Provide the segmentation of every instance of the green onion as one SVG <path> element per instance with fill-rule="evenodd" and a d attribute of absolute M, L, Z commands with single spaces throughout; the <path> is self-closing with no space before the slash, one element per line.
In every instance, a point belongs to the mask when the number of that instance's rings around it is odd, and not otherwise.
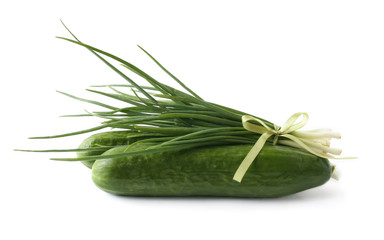
<path fill-rule="evenodd" d="M 112 70 L 126 80 L 129 84 L 114 84 L 93 86 L 90 88 L 105 88 L 113 93 L 92 89 L 86 89 L 99 97 L 117 100 L 126 106 L 122 108 L 109 105 L 102 102 L 74 96 L 68 93 L 58 92 L 74 99 L 105 108 L 105 111 L 89 112 L 83 114 L 63 115 L 67 117 L 96 117 L 105 120 L 95 127 L 51 136 L 31 137 L 36 139 L 58 138 L 87 133 L 108 128 L 127 130 L 133 132 L 135 137 L 141 137 L 146 138 L 135 143 L 152 143 L 147 149 L 138 151 L 131 151 L 118 154 L 108 155 L 109 158 L 150 153 L 155 152 L 195 148 L 200 146 L 254 143 L 262 136 L 263 140 L 266 144 L 279 144 L 299 148 L 308 149 L 312 153 L 328 157 L 332 154 L 341 154 L 340 150 L 329 147 L 330 138 L 340 138 L 340 135 L 329 130 L 297 131 L 298 127 L 292 122 L 287 121 L 288 128 L 295 128 L 295 131 L 287 131 L 280 133 L 281 128 L 268 121 L 246 113 L 217 104 L 208 102 L 204 100 L 171 73 L 150 54 L 140 46 L 139 47 L 151 60 L 182 87 L 185 91 L 178 90 L 155 79 L 131 63 L 110 53 L 81 42 L 63 23 L 65 27 L 74 39 L 59 37 L 58 38 L 87 49 L 103 62 Z M 107 60 L 114 60 L 130 72 L 145 80 L 149 85 L 139 85 Z M 75 161 L 81 161 L 101 159 L 106 156 L 89 156 L 80 158 L 53 158 L 54 160 Z M 55 150 L 23 150 L 26 151 L 49 152 L 83 151 L 83 149 L 65 149 Z M 94 151 L 101 150 L 95 147 Z M 273 139 L 268 137 L 276 135 Z"/>

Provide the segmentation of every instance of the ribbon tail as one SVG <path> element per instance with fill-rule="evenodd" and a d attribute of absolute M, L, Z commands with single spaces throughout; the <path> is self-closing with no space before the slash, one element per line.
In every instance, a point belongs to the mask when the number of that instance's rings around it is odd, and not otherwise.
<path fill-rule="evenodd" d="M 241 182 L 246 172 L 261 150 L 269 137 L 273 135 L 275 133 L 268 132 L 264 132 L 259 138 L 255 144 L 244 159 L 238 168 L 234 175 L 233 180 L 238 181 L 236 182 Z"/>

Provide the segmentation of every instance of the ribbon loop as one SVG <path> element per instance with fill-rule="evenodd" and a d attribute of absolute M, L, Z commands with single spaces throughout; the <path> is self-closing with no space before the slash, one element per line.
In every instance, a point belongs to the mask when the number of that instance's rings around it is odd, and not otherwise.
<path fill-rule="evenodd" d="M 295 113 L 287 120 L 281 128 L 281 131 L 285 133 L 289 133 L 297 130 L 305 126 L 307 122 L 309 117 L 307 113 Z M 295 122 L 302 116 L 303 116 L 303 120 L 298 123 L 295 124 Z"/>

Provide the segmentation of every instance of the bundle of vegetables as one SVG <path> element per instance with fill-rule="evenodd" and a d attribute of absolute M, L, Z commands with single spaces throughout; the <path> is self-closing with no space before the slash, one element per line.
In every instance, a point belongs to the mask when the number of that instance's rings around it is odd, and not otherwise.
<path fill-rule="evenodd" d="M 114 55 L 83 43 L 67 28 L 74 39 L 60 38 L 86 48 L 129 83 L 128 84 L 93 86 L 98 88 L 107 88 L 111 91 L 89 90 L 93 93 L 121 101 L 129 106 L 119 108 L 100 102 L 77 97 L 66 93 L 60 92 L 72 98 L 100 106 L 108 110 L 69 116 L 90 116 L 105 119 L 100 125 L 92 128 L 53 136 L 33 137 L 33 139 L 55 138 L 87 133 L 109 128 L 114 130 L 94 134 L 86 139 L 75 149 L 53 150 L 41 150 L 36 152 L 49 152 L 72 151 L 77 152 L 77 158 L 52 158 L 53 160 L 72 161 L 81 161 L 92 170 L 92 178 L 96 185 L 104 191 L 121 195 L 162 196 L 225 196 L 248 197 L 275 197 L 291 194 L 321 185 L 330 179 L 334 171 L 334 166 L 327 160 L 342 152 L 329 146 L 331 138 L 340 138 L 339 134 L 325 129 L 306 131 L 298 130 L 306 124 L 309 116 L 305 113 L 296 113 L 281 127 L 255 116 L 210 102 L 205 101 L 162 66 L 154 57 L 140 47 L 156 64 L 186 90 L 181 91 L 158 81 L 134 65 Z M 141 86 L 112 64 L 106 58 L 116 61 L 131 72 L 146 80 L 149 86 Z"/>

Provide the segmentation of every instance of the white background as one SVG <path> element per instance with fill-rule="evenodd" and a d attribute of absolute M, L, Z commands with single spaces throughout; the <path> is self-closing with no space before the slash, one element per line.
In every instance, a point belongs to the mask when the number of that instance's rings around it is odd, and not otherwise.
<path fill-rule="evenodd" d="M 368 239 L 383 239 L 383 202 L 384 165 L 382 140 L 384 117 L 383 111 L 384 17 L 384 3 L 380 1 L 171 1 L 2 1 L 0 5 L 0 56 L 2 151 L 0 174 L 0 239 L 279 239 L 345 239 L 353 237 Z M 159 198 L 118 197 L 102 192 L 92 183 L 90 170 L 78 163 L 49 161 L 49 157 L 74 155 L 13 152 L 13 148 L 43 149 L 76 147 L 85 136 L 48 140 L 27 140 L 31 136 L 51 135 L 95 126 L 99 120 L 58 118 L 62 114 L 83 113 L 83 109 L 96 110 L 93 106 L 67 98 L 54 91 L 60 90 L 83 96 L 92 96 L 84 91 L 89 85 L 125 82 L 86 50 L 54 37 L 69 35 L 61 25 L 60 18 L 83 41 L 127 59 L 168 84 L 174 85 L 135 45 L 140 44 L 190 87 L 207 100 L 239 109 L 281 124 L 293 113 L 304 111 L 309 113 L 311 119 L 306 128 L 329 127 L 342 133 L 343 138 L 334 145 L 344 149 L 344 156 L 357 156 L 357 160 L 334 160 L 341 174 L 340 181 L 331 180 L 321 187 L 291 196 L 275 199 Z"/>

